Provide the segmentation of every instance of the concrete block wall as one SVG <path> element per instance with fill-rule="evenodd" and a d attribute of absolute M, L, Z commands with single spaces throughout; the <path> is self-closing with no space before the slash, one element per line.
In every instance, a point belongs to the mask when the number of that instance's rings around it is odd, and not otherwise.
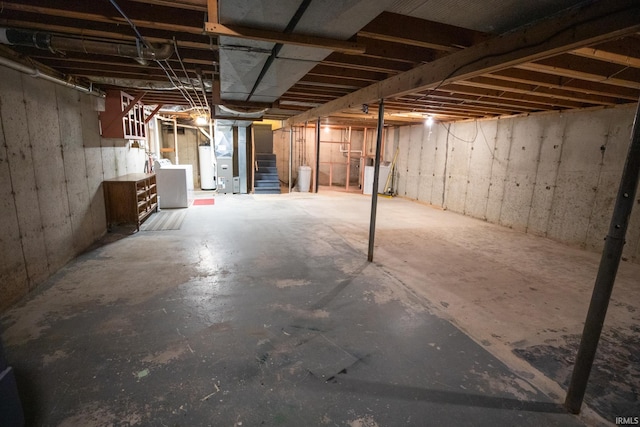
<path fill-rule="evenodd" d="M 561 242 L 595 251 L 602 249 L 628 148 L 636 105 L 606 109 L 544 114 L 519 117 L 435 125 L 431 128 L 420 125 L 392 128 L 387 131 L 385 154 L 388 158 L 391 152 L 399 147 L 396 171 L 396 190 L 398 195 L 430 204 L 525 232 L 548 237 Z M 628 230 L 624 258 L 640 264 L 640 194 Z"/>
<path fill-rule="evenodd" d="M 91 96 L 42 80 L 37 79 L 0 66 L 0 227 L 0 312 L 33 290 L 61 267 L 92 244 L 106 232 L 106 221 L 102 188 L 102 181 L 119 175 L 143 171 L 144 151 L 130 148 L 126 140 L 102 139 L 99 134 L 98 112 L 94 111 Z"/>

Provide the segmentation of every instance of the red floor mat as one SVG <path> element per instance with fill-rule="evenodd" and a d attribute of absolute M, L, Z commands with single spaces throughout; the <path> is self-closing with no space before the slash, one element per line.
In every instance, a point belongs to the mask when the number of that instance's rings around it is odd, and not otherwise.
<path fill-rule="evenodd" d="M 193 205 L 214 205 L 215 200 L 212 198 L 210 199 L 195 199 Z"/>

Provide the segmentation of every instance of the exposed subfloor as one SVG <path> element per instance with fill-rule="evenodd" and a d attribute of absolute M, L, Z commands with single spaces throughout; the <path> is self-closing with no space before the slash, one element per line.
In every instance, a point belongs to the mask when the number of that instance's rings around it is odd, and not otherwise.
<path fill-rule="evenodd" d="M 614 416 L 639 416 L 639 266 L 622 262 L 587 402 L 601 417 L 586 408 L 580 418 L 563 412 L 561 403 L 599 260 L 599 255 L 404 200 L 380 198 L 374 264 L 366 261 L 370 197 L 328 191 L 318 194 L 236 195 L 216 196 L 214 205 L 190 206 L 180 230 L 142 231 L 98 247 L 70 263 L 31 296 L 1 316 L 0 327 L 10 363 L 15 367 L 30 426 L 250 426 L 263 425 L 302 426 L 495 425 L 565 426 L 614 422 Z"/>

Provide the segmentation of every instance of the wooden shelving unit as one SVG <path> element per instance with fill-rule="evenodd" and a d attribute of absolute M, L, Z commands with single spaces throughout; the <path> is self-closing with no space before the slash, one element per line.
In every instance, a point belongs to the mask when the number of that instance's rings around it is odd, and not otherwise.
<path fill-rule="evenodd" d="M 116 90 L 107 91 L 105 102 L 105 111 L 100 113 L 101 134 L 105 138 L 138 139 L 146 139 L 145 117 L 143 104 L 136 98 L 124 92 Z"/>
<path fill-rule="evenodd" d="M 138 231 L 140 226 L 153 212 L 157 211 L 158 205 L 156 174 L 147 174 L 137 173 L 135 174 L 130 174 L 103 181 L 106 213 L 108 226 L 119 224 L 136 224 Z"/>

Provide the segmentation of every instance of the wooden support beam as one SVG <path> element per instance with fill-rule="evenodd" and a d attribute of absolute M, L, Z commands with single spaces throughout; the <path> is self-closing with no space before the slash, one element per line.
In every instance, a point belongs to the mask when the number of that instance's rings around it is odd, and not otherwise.
<path fill-rule="evenodd" d="M 570 90 L 569 88 L 560 90 L 543 86 L 539 84 L 512 82 L 495 78 L 490 75 L 475 78 L 463 81 L 456 82 L 456 84 L 488 89 L 500 90 L 523 94 L 527 95 L 528 99 L 544 102 L 544 98 L 548 98 L 546 102 L 551 103 L 569 108 L 580 108 L 562 103 L 563 100 L 584 103 L 588 103 L 602 105 L 616 105 L 615 98 L 612 94 L 610 97 L 586 94 Z"/>
<path fill-rule="evenodd" d="M 370 23 L 358 32 L 358 37 L 364 37 L 408 45 L 450 52 L 454 52 L 487 39 L 489 35 L 467 29 L 389 12 L 383 12 Z"/>
<path fill-rule="evenodd" d="M 54 32 L 81 37 L 94 37 L 115 40 L 126 41 L 135 43 L 136 38 L 135 36 L 108 31 L 103 31 L 86 28 L 79 28 L 68 26 L 49 24 L 39 22 L 35 23 L 30 21 L 6 19 L 0 19 L 0 25 L 8 27 L 20 28 Z M 208 51 L 217 50 L 219 46 L 206 43 L 182 40 L 177 40 L 176 42 L 179 48 L 184 48 L 204 50 Z M 152 37 L 148 36 L 144 38 L 150 42 L 164 44 L 173 42 L 172 38 Z"/>
<path fill-rule="evenodd" d="M 561 13 L 540 21 L 535 24 L 521 28 L 449 55 L 433 62 L 419 66 L 409 71 L 396 75 L 289 119 L 289 125 L 301 122 L 383 98 L 391 97 L 433 89 L 447 83 L 469 78 L 533 61 L 554 56 L 564 52 L 634 33 L 640 30 L 640 3 L 636 0 L 620 0 L 615 2 L 602 0 L 568 9 Z"/>
<path fill-rule="evenodd" d="M 149 122 L 160 110 L 164 105 L 162 104 L 158 104 L 154 110 L 145 118 L 145 124 Z"/>
<path fill-rule="evenodd" d="M 214 78 L 212 81 L 212 105 L 219 105 L 222 103 L 221 98 L 221 83 L 219 79 Z"/>
<path fill-rule="evenodd" d="M 208 22 L 216 24 L 220 24 L 219 17 L 218 0 L 208 0 L 207 3 L 208 18 Z"/>
<path fill-rule="evenodd" d="M 640 91 L 628 88 L 606 84 L 573 79 L 535 71 L 512 68 L 505 70 L 498 71 L 487 75 L 487 76 L 512 82 L 516 82 L 546 87 L 551 89 L 566 90 L 570 90 L 590 95 L 595 95 L 609 97 L 614 96 L 614 97 L 631 101 L 637 101 L 640 96 Z"/>
<path fill-rule="evenodd" d="M 273 31 L 230 25 L 224 25 L 208 21 L 205 25 L 205 31 L 211 35 L 224 36 L 255 40 L 266 41 L 275 43 L 296 45 L 301 46 L 332 50 L 338 52 L 353 54 L 361 54 L 365 52 L 365 47 L 357 43 L 346 41 L 313 36 L 300 34 L 284 33 Z"/>
<path fill-rule="evenodd" d="M 88 21 L 112 24 L 124 25 L 128 26 L 127 21 L 119 16 L 110 17 L 98 14 L 51 8 L 8 2 L 2 2 L 2 8 L 5 10 L 10 10 L 38 14 L 43 16 L 42 20 L 47 20 L 46 16 L 48 16 L 65 19 L 76 19 Z M 202 35 L 202 28 L 183 25 L 179 25 L 170 23 L 137 19 L 130 19 L 137 27 L 176 32 L 182 32 L 190 34 Z"/>
<path fill-rule="evenodd" d="M 103 133 L 107 132 L 114 124 L 119 124 L 122 122 L 122 118 L 124 118 L 146 94 L 146 90 L 137 94 L 134 98 L 127 106 L 122 112 L 117 115 L 115 115 L 113 119 L 103 128 Z"/>

